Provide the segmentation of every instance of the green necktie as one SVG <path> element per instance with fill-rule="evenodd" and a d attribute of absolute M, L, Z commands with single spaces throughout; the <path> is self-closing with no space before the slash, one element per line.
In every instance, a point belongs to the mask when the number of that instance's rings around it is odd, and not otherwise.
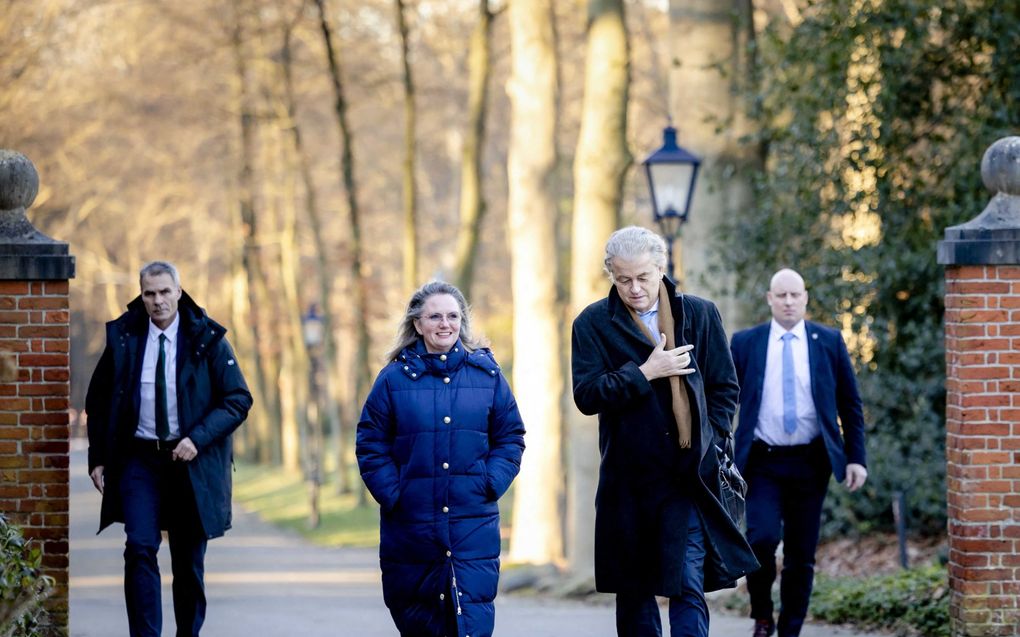
<path fill-rule="evenodd" d="M 155 375 L 155 411 L 156 431 L 157 437 L 161 440 L 168 440 L 170 433 L 169 426 L 167 402 L 167 393 L 165 367 L 165 353 L 164 344 L 167 338 L 164 334 L 159 334 L 159 349 Z"/>

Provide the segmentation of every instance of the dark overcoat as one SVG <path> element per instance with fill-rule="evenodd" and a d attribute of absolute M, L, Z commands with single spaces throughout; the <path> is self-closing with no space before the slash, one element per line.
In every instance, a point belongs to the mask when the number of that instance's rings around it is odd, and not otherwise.
<path fill-rule="evenodd" d="M 488 348 L 467 352 L 460 341 L 446 354 L 428 354 L 421 339 L 380 372 L 367 399 L 357 430 L 356 452 L 363 481 L 380 505 L 380 555 L 384 600 L 402 637 L 432 637 L 446 635 L 446 612 L 455 607 L 459 637 L 487 637 L 492 634 L 499 567 L 500 541 L 498 501 L 517 475 L 524 446 L 524 425 L 508 384 Z"/>
<path fill-rule="evenodd" d="M 599 417 L 600 476 L 596 499 L 595 548 L 596 586 L 600 592 L 624 592 L 672 596 L 681 594 L 686 538 L 686 511 L 695 503 L 702 515 L 706 536 L 705 591 L 727 587 L 758 566 L 747 542 L 722 505 L 720 489 L 720 450 L 730 431 L 739 389 L 720 315 L 712 302 L 690 295 L 678 295 L 672 283 L 664 278 L 671 299 L 676 345 L 693 344 L 692 363 L 695 373 L 683 377 L 692 410 L 692 450 L 683 453 L 677 444 L 668 379 L 647 380 L 639 368 L 654 349 L 613 287 L 606 298 L 590 305 L 574 320 L 572 342 L 573 395 L 580 412 Z"/>
<path fill-rule="evenodd" d="M 232 433 L 243 423 L 252 404 L 252 398 L 231 347 L 225 337 L 226 329 L 212 319 L 184 292 L 178 306 L 180 320 L 177 347 L 176 395 L 181 436 L 191 438 L 199 454 L 187 464 L 201 524 L 207 538 L 220 537 L 231 525 L 231 499 Z M 149 319 L 140 295 L 128 305 L 128 311 L 106 325 L 106 346 L 90 382 L 86 399 L 89 444 L 88 467 L 90 474 L 96 466 L 104 466 L 104 486 L 99 531 L 116 522 L 124 522 L 119 481 L 138 423 L 140 404 L 140 377 L 149 325 Z"/>
<path fill-rule="evenodd" d="M 829 461 L 836 480 L 841 482 L 845 479 L 847 463 L 855 463 L 866 467 L 866 454 L 864 436 L 865 423 L 862 404 L 851 360 L 841 333 L 834 329 L 809 321 L 805 321 L 812 395 L 822 436 Z M 732 340 L 731 350 L 741 387 L 739 420 L 735 438 L 735 461 L 739 470 L 744 471 L 748 461 L 761 406 L 768 344 L 771 322 L 766 323 L 735 333 Z"/>

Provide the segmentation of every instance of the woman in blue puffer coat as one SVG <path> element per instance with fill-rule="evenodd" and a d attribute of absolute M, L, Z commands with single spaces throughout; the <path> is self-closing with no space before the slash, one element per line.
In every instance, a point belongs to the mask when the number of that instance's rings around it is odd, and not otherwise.
<path fill-rule="evenodd" d="M 458 288 L 443 282 L 429 282 L 414 293 L 398 331 L 397 340 L 366 401 L 357 430 L 356 452 L 362 478 L 381 508 L 380 555 L 384 600 L 402 637 L 490 637 L 494 624 L 494 602 L 499 572 L 500 539 L 498 501 L 518 472 L 524 445 L 524 427 L 513 395 L 490 351 L 472 340 L 467 304 Z"/>

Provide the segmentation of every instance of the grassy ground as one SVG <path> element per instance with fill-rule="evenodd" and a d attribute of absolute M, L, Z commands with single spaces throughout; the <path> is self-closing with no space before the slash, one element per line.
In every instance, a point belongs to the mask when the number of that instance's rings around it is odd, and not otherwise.
<path fill-rule="evenodd" d="M 378 507 L 372 500 L 368 506 L 358 507 L 356 493 L 338 495 L 330 482 L 322 486 L 320 500 L 321 524 L 312 530 L 308 523 L 310 508 L 309 487 L 300 473 L 286 471 L 281 468 L 239 463 L 234 478 L 234 500 L 272 524 L 296 531 L 317 544 L 332 546 L 375 546 L 379 541 Z"/>
<path fill-rule="evenodd" d="M 358 493 L 336 495 L 332 482 L 321 486 L 320 503 L 321 525 L 313 529 L 309 527 L 310 498 L 308 484 L 300 473 L 287 471 L 279 467 L 257 465 L 236 461 L 234 480 L 234 500 L 248 510 L 254 512 L 271 524 L 296 531 L 315 543 L 326 546 L 366 547 L 379 545 L 379 507 L 370 496 L 368 506 L 357 506 Z M 503 548 L 507 549 L 509 529 L 512 511 L 512 488 L 500 501 Z M 363 488 L 360 479 L 355 479 L 356 488 Z"/>

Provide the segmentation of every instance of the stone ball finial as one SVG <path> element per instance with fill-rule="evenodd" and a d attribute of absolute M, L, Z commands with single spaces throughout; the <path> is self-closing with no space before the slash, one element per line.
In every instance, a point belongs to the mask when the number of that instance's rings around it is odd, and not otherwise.
<path fill-rule="evenodd" d="M 0 210 L 9 210 L 26 209 L 32 205 L 38 193 L 39 187 L 39 176 L 32 162 L 22 154 L 14 151 L 0 149 Z"/>
<path fill-rule="evenodd" d="M 0 149 L 0 280 L 66 280 L 74 277 L 75 263 L 74 257 L 69 254 L 67 243 L 55 240 L 38 231 L 27 218 L 26 209 L 34 202 L 39 190 L 39 177 L 35 167 L 29 159 L 18 152 Z"/>
<path fill-rule="evenodd" d="M 1010 136 L 998 140 L 989 147 L 984 154 L 981 164 L 981 173 L 984 185 L 994 193 L 1002 193 L 1015 196 L 1020 195 L 1020 136 Z"/>
<path fill-rule="evenodd" d="M 951 266 L 970 265 L 1020 265 L 1020 135 L 1000 138 L 986 150 L 981 162 L 981 173 L 984 184 L 994 195 L 978 216 L 962 224 L 945 229 L 944 240 L 938 243 L 938 263 Z"/>

